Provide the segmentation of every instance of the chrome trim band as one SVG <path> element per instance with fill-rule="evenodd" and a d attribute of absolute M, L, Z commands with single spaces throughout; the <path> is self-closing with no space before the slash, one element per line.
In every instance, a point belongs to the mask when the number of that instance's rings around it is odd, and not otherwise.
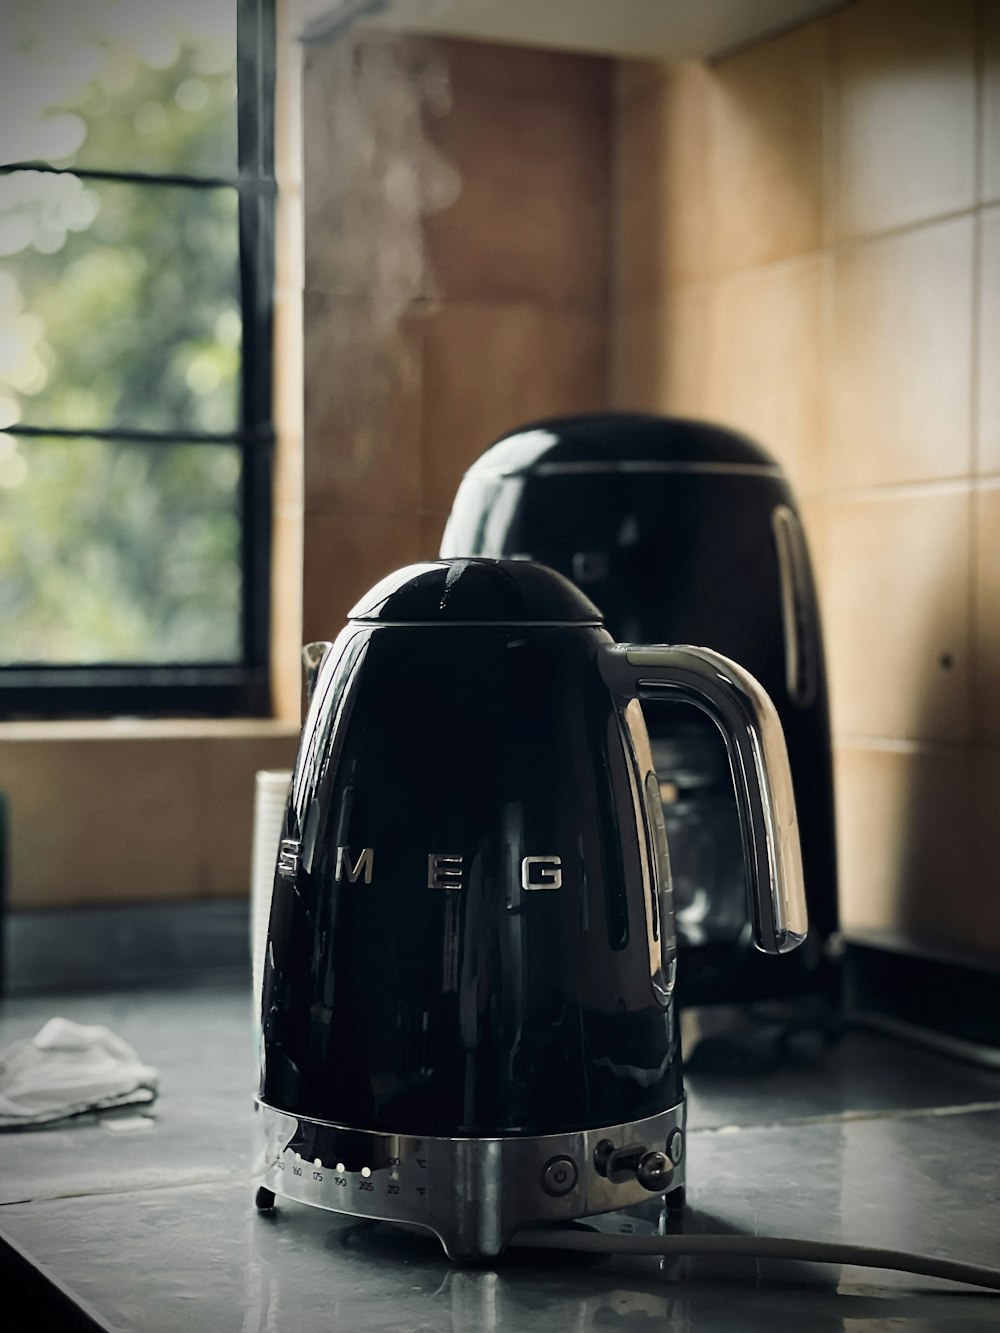
<path fill-rule="evenodd" d="M 435 1233 L 452 1259 L 495 1257 L 519 1228 L 541 1221 L 560 1222 L 629 1207 L 656 1197 L 633 1177 L 617 1184 L 597 1173 L 594 1151 L 606 1139 L 615 1149 L 634 1145 L 667 1154 L 674 1166 L 666 1191 L 684 1185 L 686 1102 L 638 1122 L 544 1136 L 480 1138 L 419 1137 L 353 1129 L 276 1110 L 257 1099 L 263 1127 L 263 1156 L 254 1175 L 274 1194 L 315 1206 L 360 1217 L 419 1225 Z"/>
<path fill-rule="evenodd" d="M 566 629 L 604 627 L 602 620 L 546 621 L 515 621 L 511 620 L 479 621 L 389 621 L 356 619 L 348 624 L 375 628 L 468 628 L 472 627 L 525 629 L 552 628 Z"/>
<path fill-rule="evenodd" d="M 760 476 L 780 478 L 784 475 L 778 464 L 752 464 L 664 460 L 636 461 L 623 460 L 597 463 L 583 462 L 541 463 L 519 474 L 511 473 L 505 475 L 583 475 L 609 473 L 641 474 L 656 473 L 689 473 L 719 475 Z"/>

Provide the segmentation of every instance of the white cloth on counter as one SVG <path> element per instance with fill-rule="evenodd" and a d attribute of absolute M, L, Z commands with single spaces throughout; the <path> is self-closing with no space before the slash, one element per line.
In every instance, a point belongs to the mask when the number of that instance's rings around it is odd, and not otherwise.
<path fill-rule="evenodd" d="M 45 1123 L 89 1111 L 154 1101 L 159 1077 L 157 1070 L 141 1063 L 133 1047 L 106 1027 L 82 1025 L 58 1016 L 49 1020 L 33 1038 L 21 1040 L 0 1053 L 0 1130 Z"/>

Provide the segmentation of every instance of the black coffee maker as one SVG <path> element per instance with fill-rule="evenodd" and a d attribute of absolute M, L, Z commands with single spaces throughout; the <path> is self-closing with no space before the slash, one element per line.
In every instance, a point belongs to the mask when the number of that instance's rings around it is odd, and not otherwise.
<path fill-rule="evenodd" d="M 774 1008 L 803 1016 L 807 1027 L 833 1031 L 839 1000 L 840 964 L 831 746 L 821 627 L 806 541 L 793 497 L 780 468 L 764 450 L 742 435 L 706 423 L 636 414 L 607 414 L 542 421 L 515 430 L 488 449 L 467 472 L 457 493 L 441 546 L 442 556 L 479 555 L 537 560 L 569 576 L 600 608 L 612 635 L 626 641 L 703 644 L 741 663 L 760 681 L 776 706 L 786 736 L 799 819 L 810 929 L 808 941 L 786 965 L 752 948 L 738 821 L 724 744 L 711 720 L 687 705 L 649 700 L 643 707 L 658 776 L 674 877 L 674 896 L 681 960 L 676 994 L 684 1007 L 794 1001 Z"/>

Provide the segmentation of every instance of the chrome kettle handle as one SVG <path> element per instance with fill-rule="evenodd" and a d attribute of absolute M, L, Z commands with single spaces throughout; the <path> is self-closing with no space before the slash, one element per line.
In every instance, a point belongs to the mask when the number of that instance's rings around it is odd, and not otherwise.
<path fill-rule="evenodd" d="M 730 659 L 706 648 L 668 645 L 649 646 L 614 643 L 601 646 L 596 657 L 601 676 L 615 695 L 642 700 L 674 699 L 697 706 L 714 721 L 725 739 L 739 810 L 754 941 L 762 952 L 778 954 L 793 950 L 806 938 L 808 923 L 792 780 L 782 727 L 772 700 L 752 675 Z"/>

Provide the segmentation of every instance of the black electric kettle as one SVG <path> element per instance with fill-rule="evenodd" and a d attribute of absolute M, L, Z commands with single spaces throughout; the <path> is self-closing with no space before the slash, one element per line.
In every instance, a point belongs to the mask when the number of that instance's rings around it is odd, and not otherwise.
<path fill-rule="evenodd" d="M 276 1194 L 351 1214 L 425 1225 L 455 1258 L 494 1256 L 519 1227 L 619 1209 L 683 1187 L 684 1100 L 673 990 L 676 954 L 668 854 L 658 785 L 638 698 L 677 697 L 711 716 L 726 739 L 740 812 L 755 941 L 767 953 L 784 953 L 802 942 L 807 930 L 791 780 L 780 723 L 767 695 L 741 667 L 706 649 L 615 644 L 595 608 L 567 578 L 524 560 L 455 559 L 410 566 L 379 583 L 355 608 L 336 642 L 305 649 L 312 689 L 278 855 L 263 980 L 261 1105 L 268 1143 L 258 1207 L 271 1207 Z"/>

